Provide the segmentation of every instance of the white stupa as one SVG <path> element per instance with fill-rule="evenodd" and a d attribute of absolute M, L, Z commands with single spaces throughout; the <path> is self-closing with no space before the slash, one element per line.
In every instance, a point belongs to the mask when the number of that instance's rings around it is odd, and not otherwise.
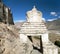
<path fill-rule="evenodd" d="M 56 54 L 54 53 L 58 54 L 58 50 L 49 40 L 48 35 L 48 31 L 45 24 L 42 19 L 42 12 L 38 11 L 35 7 L 34 5 L 33 9 L 27 12 L 27 17 L 26 22 L 23 23 L 20 29 L 20 33 L 19 31 L 20 35 L 20 41 L 24 43 L 27 43 L 28 39 L 27 41 L 27 36 L 41 36 L 42 40 L 43 48 L 43 54 Z M 53 49 L 53 50 L 52 51 L 52 49 Z"/>
<path fill-rule="evenodd" d="M 27 12 L 27 21 L 30 22 L 42 22 L 42 13 L 35 8 L 35 5 L 32 10 Z"/>
<path fill-rule="evenodd" d="M 42 34 L 47 33 L 47 29 L 42 19 L 42 13 L 35 8 L 35 5 L 32 10 L 27 12 L 27 21 L 23 24 L 21 28 L 20 33 L 29 34 L 36 34 L 34 35 L 38 34 Z"/>

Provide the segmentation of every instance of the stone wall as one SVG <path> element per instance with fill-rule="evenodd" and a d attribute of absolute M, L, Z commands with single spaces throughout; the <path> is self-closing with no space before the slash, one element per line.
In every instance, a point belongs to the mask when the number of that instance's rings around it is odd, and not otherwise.
<path fill-rule="evenodd" d="M 14 24 L 12 14 L 10 8 L 9 8 L 2 3 L 4 2 L 0 2 L 0 22 L 2 22 L 6 24 Z"/>

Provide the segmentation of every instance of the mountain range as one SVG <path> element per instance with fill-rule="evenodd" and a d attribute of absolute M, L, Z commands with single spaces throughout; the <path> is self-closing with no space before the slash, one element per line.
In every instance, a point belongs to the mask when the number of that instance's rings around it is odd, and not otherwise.
<path fill-rule="evenodd" d="M 48 21 L 46 22 L 48 30 L 54 30 L 59 31 L 60 29 L 60 18 L 58 18 L 52 21 Z"/>

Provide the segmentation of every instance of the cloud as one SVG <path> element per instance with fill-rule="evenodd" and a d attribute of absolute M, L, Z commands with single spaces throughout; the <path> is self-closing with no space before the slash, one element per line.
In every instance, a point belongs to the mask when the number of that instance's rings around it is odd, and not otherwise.
<path fill-rule="evenodd" d="M 55 12 L 51 12 L 52 15 L 55 15 L 57 13 Z"/>
<path fill-rule="evenodd" d="M 50 12 L 51 15 L 56 16 L 57 16 L 57 13 L 55 12 Z"/>
<path fill-rule="evenodd" d="M 24 22 L 26 20 L 15 20 L 14 22 L 16 23 L 17 22 Z"/>
<path fill-rule="evenodd" d="M 57 17 L 60 18 L 60 16 Z"/>
<path fill-rule="evenodd" d="M 49 19 L 46 21 L 53 21 L 57 19 L 55 18 L 53 19 Z"/>

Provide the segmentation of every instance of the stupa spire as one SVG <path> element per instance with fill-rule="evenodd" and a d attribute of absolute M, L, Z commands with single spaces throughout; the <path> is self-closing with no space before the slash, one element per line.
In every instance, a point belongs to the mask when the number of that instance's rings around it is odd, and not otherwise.
<path fill-rule="evenodd" d="M 36 8 L 34 4 L 33 8 Z"/>
<path fill-rule="evenodd" d="M 35 5 L 34 5 L 32 10 L 37 10 Z"/>

